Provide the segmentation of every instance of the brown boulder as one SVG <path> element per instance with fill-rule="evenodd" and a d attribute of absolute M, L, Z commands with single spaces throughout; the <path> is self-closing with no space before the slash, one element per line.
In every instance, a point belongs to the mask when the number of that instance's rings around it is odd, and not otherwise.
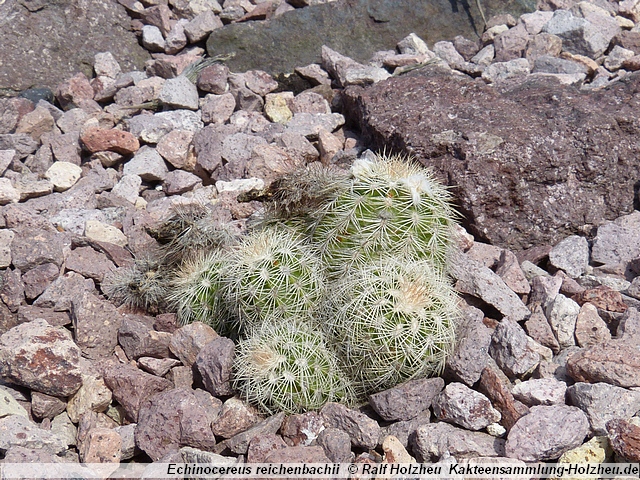
<path fill-rule="evenodd" d="M 637 120 L 637 91 L 640 86 L 640 74 L 631 74 L 622 81 L 598 91 L 584 92 L 573 86 L 563 86 L 553 79 L 530 76 L 521 84 L 506 83 L 496 87 L 434 69 L 427 68 L 401 77 L 395 77 L 368 87 L 348 87 L 344 96 L 348 117 L 357 122 L 375 146 L 411 154 L 424 164 L 434 167 L 439 177 L 450 185 L 473 234 L 490 243 L 518 250 L 545 243 L 555 244 L 568 235 L 578 233 L 632 211 L 634 204 L 634 185 L 639 177 L 640 168 L 635 160 L 640 124 Z"/>

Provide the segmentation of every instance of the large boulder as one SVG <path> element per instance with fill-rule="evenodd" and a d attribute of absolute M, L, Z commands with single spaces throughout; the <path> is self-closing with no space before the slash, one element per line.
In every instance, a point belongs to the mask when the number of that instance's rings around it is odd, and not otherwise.
<path fill-rule="evenodd" d="M 399 40 L 414 32 L 430 45 L 441 40 L 452 40 L 457 34 L 476 40 L 483 30 L 483 22 L 476 1 L 462 2 L 447 0 L 338 0 L 334 2 L 315 5 L 287 12 L 275 18 L 264 21 L 231 24 L 213 31 L 206 42 L 209 55 L 235 52 L 237 56 L 225 63 L 234 71 L 261 69 L 275 75 L 292 71 L 297 67 L 320 62 L 321 46 L 325 45 L 360 62 L 367 62 L 375 51 L 392 49 Z M 516 17 L 535 9 L 536 0 L 481 0 L 486 18 L 499 13 L 509 13 Z"/>
<path fill-rule="evenodd" d="M 112 51 L 125 71 L 144 68 L 144 62 L 150 58 L 148 52 L 138 45 L 135 35 L 129 29 L 131 20 L 123 7 L 114 0 L 6 0 L 0 3 L 0 49 L 2 60 L 0 64 L 0 96 L 16 94 L 25 89 L 36 86 L 53 87 L 80 71 L 91 77 L 95 53 Z"/>
<path fill-rule="evenodd" d="M 637 91 L 640 87 L 640 74 L 632 74 L 602 90 L 586 92 L 572 86 L 562 85 L 554 79 L 531 75 L 522 82 L 493 87 L 482 82 L 432 68 L 389 79 L 369 87 L 349 87 L 345 92 L 346 115 L 352 122 L 356 122 L 377 147 L 411 154 L 424 164 L 433 167 L 441 179 L 451 186 L 459 207 L 474 234 L 492 244 L 518 250 L 545 243 L 556 244 L 568 235 L 589 233 L 594 226 L 634 211 L 634 186 L 640 177 L 640 166 L 637 161 L 640 126 Z"/>

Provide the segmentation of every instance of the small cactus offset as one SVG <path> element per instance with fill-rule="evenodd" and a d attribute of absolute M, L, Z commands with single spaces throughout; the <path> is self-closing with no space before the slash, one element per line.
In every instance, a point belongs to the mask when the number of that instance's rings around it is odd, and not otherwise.
<path fill-rule="evenodd" d="M 333 308 L 329 308 L 326 323 L 329 336 L 339 353 L 345 370 L 370 394 L 410 379 L 440 374 L 455 342 L 455 327 L 459 316 L 458 299 L 453 289 L 443 275 L 426 261 L 409 261 L 389 257 L 356 267 L 334 288 L 329 300 Z"/>
<path fill-rule="evenodd" d="M 177 313 L 178 320 L 183 324 L 199 321 L 208 324 L 219 333 L 237 337 L 238 326 L 231 315 L 223 299 L 224 281 L 229 264 L 229 256 L 227 252 L 222 250 L 214 250 L 209 253 L 200 255 L 184 262 L 173 281 L 167 300 Z"/>
<path fill-rule="evenodd" d="M 323 299 L 326 286 L 320 261 L 313 248 L 295 231 L 286 227 L 281 226 L 266 228 L 249 234 L 239 245 L 231 250 L 229 266 L 225 280 L 226 302 L 236 310 L 243 328 L 252 328 L 260 325 L 270 319 L 286 322 L 293 318 L 311 319 L 319 303 Z"/>
<path fill-rule="evenodd" d="M 102 285 L 105 294 L 114 301 L 130 307 L 156 312 L 166 306 L 167 287 L 172 274 L 158 261 L 150 257 L 144 257 L 135 260 L 130 267 L 122 267 L 111 273 L 105 280 Z"/>
<path fill-rule="evenodd" d="M 352 403 L 355 396 L 353 388 L 344 372 L 340 370 L 335 353 L 328 349 L 322 333 L 308 324 L 290 320 L 278 323 L 267 322 L 257 329 L 245 340 L 238 344 L 234 366 L 234 386 L 248 402 L 271 414 L 280 411 L 290 414 L 319 409 L 328 401 Z"/>
<path fill-rule="evenodd" d="M 349 271 L 352 266 L 361 265 L 384 254 L 400 257 L 428 259 L 437 269 L 443 269 L 452 243 L 454 222 L 456 215 L 450 203 L 450 195 L 447 189 L 433 179 L 428 171 L 399 156 L 376 155 L 373 159 L 356 160 L 352 168 L 353 179 L 351 185 L 324 208 L 313 232 L 313 241 L 318 244 L 323 258 L 327 263 L 333 276 L 337 277 Z"/>

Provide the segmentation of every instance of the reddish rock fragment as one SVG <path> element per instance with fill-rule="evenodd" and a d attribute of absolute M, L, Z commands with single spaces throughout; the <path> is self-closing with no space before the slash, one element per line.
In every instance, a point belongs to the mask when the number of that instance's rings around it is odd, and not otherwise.
<path fill-rule="evenodd" d="M 615 453 L 626 459 L 630 462 L 640 462 L 640 427 L 621 419 L 614 419 L 607 422 L 606 427 L 610 443 Z"/>
<path fill-rule="evenodd" d="M 110 151 L 125 155 L 131 154 L 137 151 L 140 147 L 139 142 L 131 133 L 116 129 L 89 128 L 81 136 L 81 140 L 84 145 L 85 149 L 92 153 L 103 151 Z"/>
<path fill-rule="evenodd" d="M 603 382 L 622 387 L 640 387 L 640 346 L 623 340 L 610 340 L 581 350 L 568 358 L 567 363 L 567 373 L 576 381 L 593 383 Z"/>
<path fill-rule="evenodd" d="M 588 302 L 600 309 L 612 312 L 623 313 L 627 310 L 628 306 L 623 301 L 621 293 L 607 286 L 602 285 L 597 287 L 583 291 L 583 292 L 573 296 L 573 300 L 582 306 L 584 303 Z"/>
<path fill-rule="evenodd" d="M 488 367 L 483 370 L 480 380 L 479 390 L 485 394 L 491 401 L 493 406 L 502 414 L 501 423 L 508 432 L 520 418 L 528 413 L 529 409 L 522 403 L 514 398 L 508 387 L 501 377 L 492 369 Z"/>

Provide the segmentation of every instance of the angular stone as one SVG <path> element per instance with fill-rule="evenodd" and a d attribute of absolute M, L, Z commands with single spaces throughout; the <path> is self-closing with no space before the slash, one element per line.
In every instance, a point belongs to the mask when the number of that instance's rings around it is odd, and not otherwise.
<path fill-rule="evenodd" d="M 233 390 L 231 386 L 232 368 L 234 357 L 235 345 L 233 341 L 224 337 L 217 337 L 212 340 L 203 347 L 199 352 L 195 362 L 195 366 L 200 374 L 206 390 L 216 397 L 225 396 L 233 394 Z"/>
<path fill-rule="evenodd" d="M 191 367 L 196 361 L 198 354 L 203 347 L 219 336 L 210 326 L 200 322 L 193 322 L 182 327 L 175 331 L 171 339 L 169 349 L 185 366 Z"/>
<path fill-rule="evenodd" d="M 496 36 L 494 40 L 495 56 L 495 62 L 504 62 L 524 57 L 525 51 L 530 37 L 524 25 L 519 25 L 504 32 Z"/>
<path fill-rule="evenodd" d="M 58 277 L 36 300 L 32 306 L 52 309 L 55 311 L 71 311 L 72 300 L 85 291 L 90 292 L 95 292 L 93 280 L 87 279 L 74 272 L 67 272 L 66 274 Z"/>
<path fill-rule="evenodd" d="M 557 459 L 565 452 L 582 444 L 589 431 L 589 422 L 585 414 L 576 407 L 561 405 L 553 406 L 535 406 L 531 408 L 529 414 L 521 418 L 513 427 L 509 433 L 505 447 L 506 455 L 511 458 L 515 458 L 525 461 L 536 462 Z"/>
<path fill-rule="evenodd" d="M 610 340 L 584 349 L 569 357 L 567 361 L 567 372 L 575 380 L 581 382 L 604 382 L 621 387 L 640 387 L 640 362 L 638 358 L 638 346 L 622 340 Z"/>
<path fill-rule="evenodd" d="M 413 442 L 413 452 L 420 461 L 429 462 L 434 456 L 437 460 L 448 454 L 456 458 L 475 457 L 491 457 L 504 456 L 504 440 L 496 438 L 485 433 L 468 431 L 448 424 L 444 422 L 439 422 L 422 426 L 417 429 Z"/>
<path fill-rule="evenodd" d="M 437 376 L 436 378 L 411 380 L 392 388 L 369 396 L 369 403 L 376 412 L 384 419 L 388 421 L 405 420 L 409 420 L 415 417 L 430 407 L 434 398 L 440 393 L 444 386 L 444 380 Z"/>
<path fill-rule="evenodd" d="M 614 35 L 606 36 L 595 26 L 590 22 L 583 18 L 573 16 L 570 11 L 562 10 L 557 10 L 554 15 L 543 27 L 543 32 L 554 34 L 563 39 L 563 49 L 571 53 L 588 56 L 595 59 L 604 53 Z"/>
<path fill-rule="evenodd" d="M 67 404 L 67 412 L 71 421 L 78 423 L 83 415 L 88 412 L 102 412 L 106 411 L 110 404 L 112 399 L 112 393 L 106 386 L 104 380 L 100 374 L 91 374 L 83 375 L 83 383 L 81 387 L 69 400 Z"/>
<path fill-rule="evenodd" d="M 82 169 L 74 163 L 57 161 L 45 172 L 45 177 L 52 182 L 55 191 L 62 192 L 67 190 L 76 184 L 82 173 Z"/>
<path fill-rule="evenodd" d="M 65 441 L 56 435 L 40 428 L 26 417 L 19 415 L 11 415 L 0 419 L 0 449 L 5 451 L 12 447 L 22 447 L 36 449 L 41 449 L 54 454 L 58 454 L 63 452 L 68 449 Z"/>
<path fill-rule="evenodd" d="M 193 110 L 198 110 L 198 93 L 197 88 L 189 79 L 184 76 L 179 76 L 177 77 L 166 80 L 158 99 L 165 104 L 174 108 Z"/>
<path fill-rule="evenodd" d="M 297 133 L 303 135 L 308 139 L 313 140 L 318 138 L 320 130 L 324 130 L 331 132 L 345 124 L 345 117 L 338 113 L 324 114 L 314 114 L 302 112 L 295 114 L 287 124 L 287 132 Z"/>
<path fill-rule="evenodd" d="M 466 293 L 480 298 L 500 311 L 503 315 L 511 318 L 515 321 L 520 321 L 529 316 L 530 312 L 515 293 L 505 285 L 501 278 L 488 268 L 471 259 L 464 254 L 458 254 L 453 262 L 451 275 L 458 280 L 455 288 L 461 293 Z"/>
<path fill-rule="evenodd" d="M 192 170 L 195 165 L 195 158 L 190 153 L 191 140 L 193 139 L 194 133 L 186 130 L 172 130 L 160 139 L 156 147 L 157 152 L 168 162 L 174 167 L 179 169 Z"/>
<path fill-rule="evenodd" d="M 182 445 L 207 450 L 211 450 L 216 444 L 205 407 L 199 401 L 193 391 L 182 389 L 172 389 L 157 394 L 141 405 L 136 431 L 136 444 L 155 461 L 172 452 L 177 452 Z"/>
<path fill-rule="evenodd" d="M 467 429 L 476 431 L 484 428 L 492 423 L 498 422 L 501 418 L 501 414 L 493 408 L 489 399 L 480 393 L 473 390 L 461 383 L 451 383 L 433 400 L 433 410 L 435 415 L 440 420 L 455 424 Z"/>
<path fill-rule="evenodd" d="M 31 411 L 34 417 L 41 419 L 52 419 L 66 410 L 66 403 L 60 398 L 33 391 L 31 394 Z"/>
<path fill-rule="evenodd" d="M 110 151 L 118 153 L 122 155 L 128 155 L 137 151 L 140 147 L 138 140 L 131 133 L 116 129 L 89 128 L 83 132 L 80 138 L 85 148 L 91 153 L 106 151 Z"/>
<path fill-rule="evenodd" d="M 113 471 L 121 461 L 122 439 L 116 431 L 108 428 L 93 428 L 88 433 L 79 451 L 80 461 L 87 463 L 114 463 Z"/>
<path fill-rule="evenodd" d="M 248 405 L 237 397 L 232 397 L 225 401 L 219 414 L 212 424 L 212 428 L 215 435 L 228 439 L 248 430 L 253 426 L 260 423 L 262 419 L 256 409 Z"/>
<path fill-rule="evenodd" d="M 145 357 L 166 358 L 170 356 L 169 345 L 172 338 L 171 334 L 164 332 L 157 332 L 141 322 L 135 320 L 130 318 L 124 318 L 118 330 L 118 342 L 122 347 L 128 358 L 136 360 L 141 357 Z"/>
<path fill-rule="evenodd" d="M 256 424 L 250 428 L 235 435 L 226 441 L 227 446 L 233 453 L 240 454 L 246 454 L 249 446 L 253 439 L 266 435 L 275 434 L 280 428 L 285 416 L 283 411 Z"/>
<path fill-rule="evenodd" d="M 28 418 L 29 416 L 27 412 L 10 393 L 0 390 L 0 418 L 12 415 L 20 415 Z M 35 394 L 42 395 L 37 392 L 32 392 L 32 396 Z"/>
<path fill-rule="evenodd" d="M 62 264 L 64 257 L 64 250 L 69 242 L 65 235 L 49 230 L 44 230 L 40 228 L 26 226 L 13 229 L 14 236 L 11 246 L 12 264 L 17 268 L 25 272 L 38 265 L 49 263 L 59 266 Z"/>
<path fill-rule="evenodd" d="M 462 313 L 464 319 L 460 327 L 459 337 L 453 354 L 448 358 L 446 366 L 446 374 L 470 386 L 474 384 L 480 377 L 484 368 L 490 360 L 488 352 L 493 331 L 483 323 L 484 315 L 482 311 L 473 307 L 465 307 Z"/>
<path fill-rule="evenodd" d="M 142 29 L 142 44 L 145 48 L 151 52 L 163 52 L 165 49 L 166 43 L 161 31 L 158 27 L 151 25 L 145 25 Z"/>
<path fill-rule="evenodd" d="M 324 419 L 326 427 L 340 428 L 349 434 L 351 439 L 352 445 L 356 447 L 374 448 L 377 444 L 380 433 L 380 428 L 374 420 L 359 412 L 348 408 L 343 405 L 333 402 L 329 402 L 321 409 L 320 414 Z"/>
<path fill-rule="evenodd" d="M 554 267 L 564 270 L 571 278 L 575 278 L 585 273 L 589 262 L 589 248 L 586 238 L 573 235 L 563 240 L 554 247 L 549 254 L 549 260 Z"/>
<path fill-rule="evenodd" d="M 603 285 L 601 285 L 594 288 L 587 289 L 576 295 L 572 298 L 579 304 L 583 306 L 586 302 L 590 303 L 599 309 L 619 313 L 624 313 L 628 307 L 624 301 L 620 292 L 615 290 L 610 287 Z"/>
<path fill-rule="evenodd" d="M 80 358 L 80 350 L 73 341 L 68 331 L 61 327 L 51 327 L 44 319 L 36 319 L 31 322 L 19 325 L 11 329 L 0 337 L 0 376 L 15 384 L 21 385 L 49 395 L 62 397 L 71 395 L 79 389 L 82 383 L 81 371 L 79 366 Z"/>
<path fill-rule="evenodd" d="M 528 406 L 541 405 L 548 405 L 563 404 L 565 401 L 565 395 L 567 387 L 566 383 L 557 380 L 552 378 L 541 378 L 528 380 L 517 384 L 512 388 L 512 393 L 515 398 Z"/>
<path fill-rule="evenodd" d="M 509 318 L 504 318 L 497 326 L 492 336 L 492 340 L 489 349 L 489 353 L 503 371 L 509 376 L 522 376 L 532 372 L 540 361 L 540 356 L 532 346 L 530 339 L 519 324 L 513 321 Z"/>
<path fill-rule="evenodd" d="M 2 287 L 0 290 L 0 299 L 3 303 L 11 312 L 15 312 L 24 301 L 25 295 L 25 288 L 21 278 L 19 270 L 5 269 L 2 273 L 0 277 L 2 280 Z"/>
<path fill-rule="evenodd" d="M 112 391 L 114 399 L 123 407 L 128 418 L 134 421 L 138 421 L 138 413 L 142 404 L 148 399 L 157 393 L 172 387 L 168 380 L 145 373 L 133 366 L 128 364 L 122 365 L 110 365 L 105 368 L 104 373 L 104 379 L 105 383 Z"/>
<path fill-rule="evenodd" d="M 167 176 L 168 170 L 162 157 L 158 154 L 156 150 L 147 146 L 140 148 L 131 160 L 125 163 L 123 172 L 125 175 L 130 174 L 134 174 L 140 176 L 143 180 L 150 181 L 162 181 Z"/>
<path fill-rule="evenodd" d="M 326 456 L 333 462 L 339 462 L 339 463 L 351 461 L 353 455 L 351 451 L 351 441 L 349 435 L 341 429 L 329 427 L 324 429 L 318 436 L 318 443 L 324 450 Z"/>
<path fill-rule="evenodd" d="M 198 75 L 197 85 L 200 90 L 218 95 L 224 94 L 227 90 L 227 81 L 229 70 L 227 66 L 220 64 L 216 64 L 205 67 Z"/>
<path fill-rule="evenodd" d="M 28 300 L 32 300 L 38 297 L 59 275 L 59 269 L 55 264 L 47 263 L 46 264 L 38 265 L 22 275 L 22 281 L 24 284 L 25 295 Z"/>
<path fill-rule="evenodd" d="M 284 420 L 280 429 L 280 433 L 285 440 L 287 445 L 292 446 L 296 446 L 300 445 L 305 446 L 315 444 L 318 436 L 325 428 L 322 418 L 317 412 L 307 412 L 306 413 L 289 415 Z"/>
<path fill-rule="evenodd" d="M 181 364 L 178 360 L 170 358 L 165 358 L 161 359 L 150 357 L 140 357 L 138 360 L 138 366 L 151 374 L 159 377 L 163 377 L 174 367 L 175 367 Z"/>
<path fill-rule="evenodd" d="M 529 319 L 525 323 L 525 328 L 528 335 L 541 345 L 551 349 L 554 353 L 558 353 L 561 350 L 557 340 L 554 335 L 550 325 L 541 306 L 536 305 Z"/>
<path fill-rule="evenodd" d="M 82 275 L 85 277 L 91 278 L 101 283 L 106 275 L 115 270 L 115 265 L 103 254 L 90 247 L 79 247 L 71 251 L 66 260 L 66 268 Z"/>
<path fill-rule="evenodd" d="M 168 172 L 162 184 L 163 188 L 167 195 L 179 195 L 195 189 L 198 185 L 202 186 L 202 179 L 199 177 L 189 172 L 181 170 L 173 170 L 175 171 Z"/>
<path fill-rule="evenodd" d="M 640 461 L 640 427 L 624 420 L 616 419 L 608 422 L 606 426 L 609 439 L 612 447 L 615 452 L 623 458 L 631 462 L 636 462 Z"/>
<path fill-rule="evenodd" d="M 607 435 L 605 426 L 609 420 L 616 419 L 629 420 L 640 408 L 640 392 L 633 391 L 603 383 L 590 384 L 578 382 L 567 389 L 573 405 L 577 406 L 585 412 L 590 423 L 591 428 L 596 435 Z"/>
<path fill-rule="evenodd" d="M 580 311 L 580 306 L 574 301 L 559 293 L 547 308 L 545 313 L 561 348 L 575 345 L 575 327 L 578 315 Z"/>
<path fill-rule="evenodd" d="M 575 333 L 577 344 L 582 347 L 593 345 L 604 342 L 611 339 L 611 334 L 606 324 L 598 314 L 597 308 L 592 303 L 584 303 L 581 308 L 576 320 Z"/>
<path fill-rule="evenodd" d="M 503 374 L 499 374 L 497 370 L 491 367 L 488 367 L 483 370 L 479 385 L 480 391 L 484 393 L 492 402 L 495 407 L 501 414 L 501 423 L 506 430 L 510 430 L 513 426 L 520 418 L 528 413 L 528 408 L 523 404 L 515 399 L 510 390 L 510 384 L 507 379 L 502 378 Z"/>
<path fill-rule="evenodd" d="M 72 300 L 71 314 L 74 330 L 75 341 L 80 348 L 84 356 L 91 359 L 97 359 L 111 355 L 117 343 L 117 334 L 121 321 L 116 308 L 112 303 L 101 299 L 86 291 Z"/>

